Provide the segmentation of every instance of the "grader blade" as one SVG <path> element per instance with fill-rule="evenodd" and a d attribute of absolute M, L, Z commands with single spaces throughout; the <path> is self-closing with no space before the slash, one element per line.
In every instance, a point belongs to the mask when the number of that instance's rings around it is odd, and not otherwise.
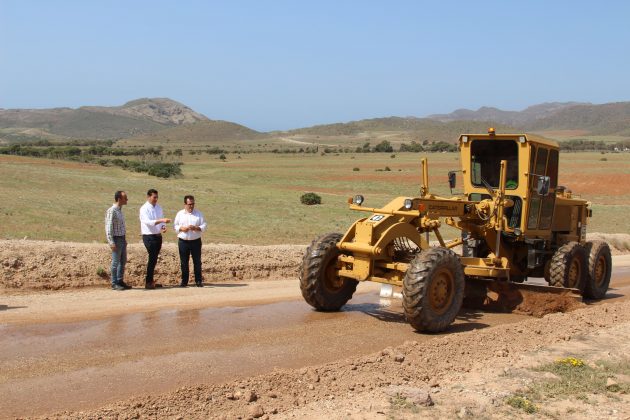
<path fill-rule="evenodd" d="M 547 314 L 557 312 L 568 312 L 582 305 L 582 297 L 578 289 L 555 287 L 524 283 L 516 283 L 500 281 L 489 281 L 485 283 L 486 293 L 482 303 L 483 308 L 505 312 L 516 312 L 541 317 Z M 476 303 L 481 303 L 477 298 Z"/>

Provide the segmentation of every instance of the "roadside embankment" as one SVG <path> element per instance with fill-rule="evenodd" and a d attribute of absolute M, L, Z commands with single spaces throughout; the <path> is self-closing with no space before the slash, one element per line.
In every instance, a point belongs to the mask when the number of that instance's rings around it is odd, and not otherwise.
<path fill-rule="evenodd" d="M 21 240 L 2 240 L 0 244 L 0 289 L 28 289 L 51 290 L 109 285 L 111 254 L 106 244 Z M 295 278 L 305 247 L 298 245 L 253 246 L 245 245 L 215 244 L 204 244 L 202 256 L 203 276 L 205 281 L 213 282 L 232 281 L 245 279 L 252 280 Z M 156 269 L 155 280 L 165 285 L 174 285 L 180 282 L 180 266 L 178 252 L 176 243 L 164 243 Z M 128 247 L 128 260 L 126 269 L 125 282 L 135 286 L 144 285 L 147 253 L 142 243 L 130 243 Z"/>

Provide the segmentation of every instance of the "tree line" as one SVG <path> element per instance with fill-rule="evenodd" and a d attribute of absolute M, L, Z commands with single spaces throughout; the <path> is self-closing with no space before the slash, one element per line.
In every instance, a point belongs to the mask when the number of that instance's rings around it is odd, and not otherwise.
<path fill-rule="evenodd" d="M 563 141 L 559 142 L 560 149 L 563 151 L 592 151 L 613 152 L 630 151 L 630 141 L 626 141 L 613 143 L 606 143 L 602 141 L 592 140 L 578 139 L 576 140 Z"/>
<path fill-rule="evenodd" d="M 9 146 L 0 147 L 0 154 L 76 161 L 88 163 L 97 163 L 103 166 L 117 166 L 130 171 L 147 173 L 148 175 L 166 178 L 181 175 L 181 162 L 170 162 L 124 159 L 119 157 L 137 156 L 154 158 L 161 156 L 162 146 L 155 147 L 132 149 L 115 148 L 103 145 L 94 145 L 82 148 L 75 146 L 58 146 L 38 147 L 27 145 L 13 144 Z M 115 158 L 107 160 L 108 155 Z"/>

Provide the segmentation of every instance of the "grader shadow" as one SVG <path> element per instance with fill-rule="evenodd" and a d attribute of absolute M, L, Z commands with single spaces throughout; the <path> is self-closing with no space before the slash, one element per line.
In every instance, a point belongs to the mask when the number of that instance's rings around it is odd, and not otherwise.
<path fill-rule="evenodd" d="M 375 303 L 361 303 L 359 304 L 346 304 L 341 311 L 346 312 L 360 312 L 372 317 L 380 321 L 397 324 L 408 324 L 402 312 L 399 308 L 393 308 Z M 433 335 L 437 335 L 464 332 L 488 327 L 491 325 L 479 321 L 483 316 L 483 311 L 465 308 L 458 313 L 456 318 L 456 322 L 449 327 L 446 331 Z"/>

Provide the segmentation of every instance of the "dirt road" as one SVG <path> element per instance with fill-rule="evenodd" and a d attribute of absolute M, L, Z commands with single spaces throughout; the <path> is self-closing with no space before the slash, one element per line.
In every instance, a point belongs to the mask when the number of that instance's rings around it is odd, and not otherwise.
<path fill-rule="evenodd" d="M 282 369 L 295 369 L 366 356 L 390 346 L 400 346 L 410 342 L 421 343 L 499 325 L 527 321 L 529 317 L 516 314 L 503 314 L 464 310 L 447 335 L 417 335 L 404 321 L 396 300 L 391 307 L 384 306 L 378 295 L 378 286 L 363 283 L 350 304 L 341 313 L 320 313 L 312 311 L 302 300 L 295 280 L 270 280 L 255 282 L 216 283 L 204 288 L 168 288 L 152 291 L 138 289 L 122 292 L 101 289 L 49 292 L 14 292 L 0 295 L 0 372 L 1 417 L 44 415 L 62 410 L 89 410 L 132 397 L 145 398 L 200 384 L 210 385 L 242 380 Z M 616 257 L 612 289 L 606 302 L 627 301 L 630 296 L 630 257 Z"/>

